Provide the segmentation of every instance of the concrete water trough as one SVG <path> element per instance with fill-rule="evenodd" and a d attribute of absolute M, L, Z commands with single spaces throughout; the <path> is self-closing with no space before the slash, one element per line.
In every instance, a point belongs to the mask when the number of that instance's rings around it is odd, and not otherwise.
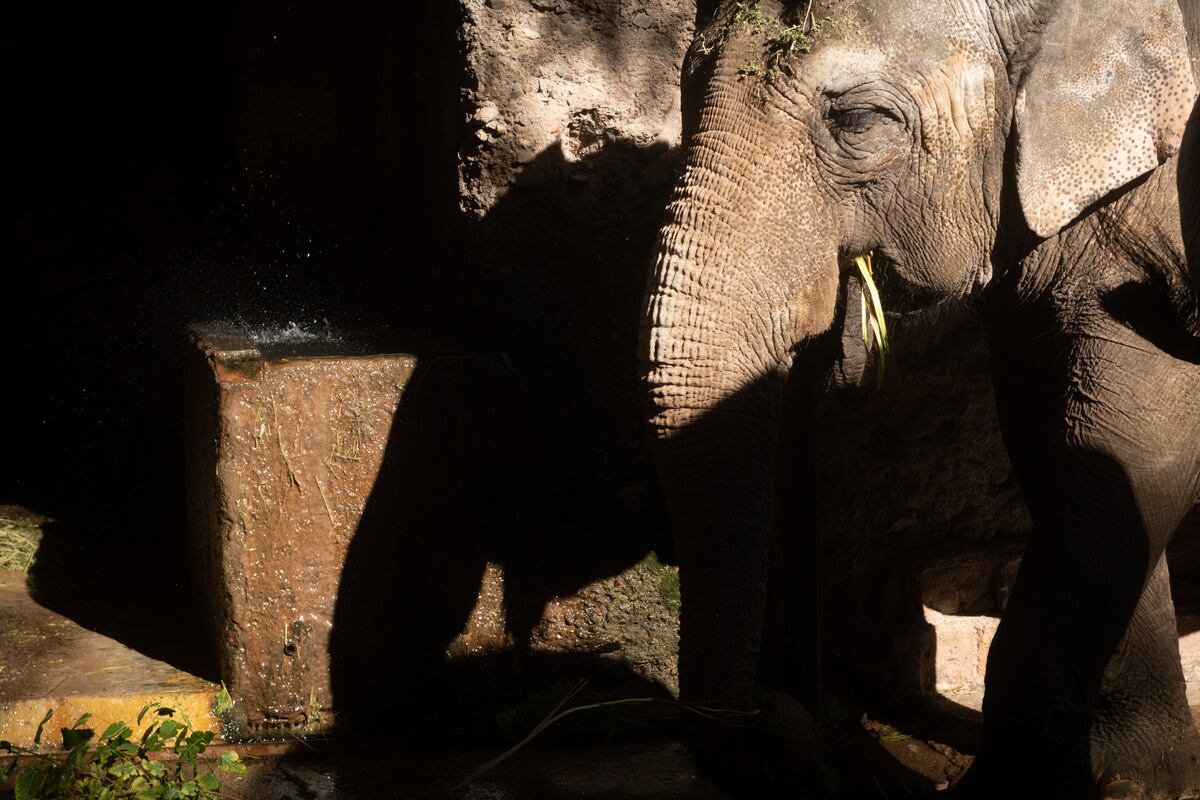
<path fill-rule="evenodd" d="M 417 362 L 410 354 L 371 352 L 371 347 L 330 336 L 257 337 L 226 323 L 210 323 L 192 327 L 193 361 L 187 372 L 188 515 L 195 567 L 205 594 L 223 678 L 235 702 L 231 724 L 239 735 L 269 735 L 283 731 L 310 732 L 333 725 L 329 646 L 342 566 L 379 471 L 397 406 Z"/>

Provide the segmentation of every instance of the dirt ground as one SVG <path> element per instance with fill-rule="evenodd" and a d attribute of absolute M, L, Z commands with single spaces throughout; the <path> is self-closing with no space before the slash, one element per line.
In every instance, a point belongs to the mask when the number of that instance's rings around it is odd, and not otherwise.
<path fill-rule="evenodd" d="M 412 750 L 382 740 L 368 746 L 362 743 L 248 744 L 237 748 L 248 768 L 243 776 L 222 776 L 221 796 L 237 800 L 381 800 L 392 797 L 407 800 L 632 800 L 658 798 L 665 800 L 721 800 L 727 796 L 698 773 L 684 745 L 670 736 L 626 737 L 607 742 L 595 740 L 594 731 L 581 738 L 578 730 L 529 744 L 489 770 L 480 770 L 499 755 L 501 746 Z M 827 730 L 825 764 L 820 775 L 831 799 L 935 796 L 954 782 L 971 760 L 943 743 L 911 735 L 888 723 L 863 717 Z M 0 799 L 9 800 L 13 794 L 0 790 Z"/>
<path fill-rule="evenodd" d="M 499 754 L 499 748 L 421 750 L 317 751 L 285 758 L 248 759 L 248 774 L 225 782 L 229 797 L 281 800 L 365 800 L 369 798 L 403 798 L 407 800 L 532 800 L 557 797 L 566 800 L 634 800 L 644 798 L 719 800 L 727 796 L 698 774 L 684 746 L 670 734 L 595 741 L 596 730 L 577 729 L 558 735 L 548 733 L 480 776 L 463 781 Z M 970 763 L 970 758 L 939 739 L 970 744 L 977 735 L 978 714 L 944 706 L 940 708 L 894 708 L 875 719 L 866 716 L 827 722 L 825 763 L 821 777 L 832 798 L 880 798 L 933 796 L 952 785 Z M 922 723 L 902 722 L 917 715 L 924 719 Z"/>

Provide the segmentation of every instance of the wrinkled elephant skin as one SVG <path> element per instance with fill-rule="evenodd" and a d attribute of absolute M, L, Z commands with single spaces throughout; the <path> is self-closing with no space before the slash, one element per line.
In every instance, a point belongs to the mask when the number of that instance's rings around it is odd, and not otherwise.
<path fill-rule="evenodd" d="M 698 759 L 727 788 L 752 795 L 803 788 L 816 758 L 812 718 L 760 690 L 763 625 L 769 602 L 773 529 L 789 501 L 779 467 L 796 457 L 780 447 L 782 428 L 805 426 L 786 387 L 823 370 L 818 343 L 845 321 L 854 256 L 873 254 L 876 279 L 890 311 L 972 296 L 986 309 L 1004 437 L 1035 522 L 1034 535 L 989 660 L 983 751 L 957 791 L 964 797 L 1098 797 L 1098 785 L 1133 785 L 1176 795 L 1200 783 L 1194 757 L 1200 750 L 1184 702 L 1162 549 L 1197 494 L 1200 448 L 1200 360 L 1194 276 L 1189 273 L 1191 152 L 1179 153 L 1196 93 L 1186 27 L 1195 14 L 1171 0 L 774 2 L 703 3 L 683 74 L 684 157 L 650 280 L 643 322 L 644 370 L 657 462 L 676 534 L 682 589 L 680 684 L 683 703 L 707 710 L 689 717 Z"/>

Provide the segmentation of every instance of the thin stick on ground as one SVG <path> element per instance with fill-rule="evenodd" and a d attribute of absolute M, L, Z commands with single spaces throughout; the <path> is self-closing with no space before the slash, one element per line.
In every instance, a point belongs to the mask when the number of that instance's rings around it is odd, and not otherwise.
<path fill-rule="evenodd" d="M 563 711 L 563 707 L 588 684 L 586 679 L 576 684 L 544 719 L 522 740 L 503 753 L 482 765 L 452 787 L 451 791 L 458 790 L 512 756 L 545 730 L 558 721 L 576 712 L 632 704 L 662 703 L 678 707 L 716 721 L 721 717 L 743 717 L 754 716 L 760 713 L 757 709 L 748 710 L 726 709 L 681 703 L 670 698 L 650 697 L 624 698 L 576 706 Z"/>
<path fill-rule="evenodd" d="M 581 680 L 558 704 L 551 713 L 540 722 L 525 738 L 503 753 L 482 765 L 452 787 L 451 791 L 458 790 L 509 758 L 525 746 L 542 732 L 558 721 L 576 712 L 623 705 L 662 702 L 661 698 L 644 697 L 638 698 L 626 698 L 576 706 L 563 711 L 559 710 L 587 685 L 587 680 Z"/>

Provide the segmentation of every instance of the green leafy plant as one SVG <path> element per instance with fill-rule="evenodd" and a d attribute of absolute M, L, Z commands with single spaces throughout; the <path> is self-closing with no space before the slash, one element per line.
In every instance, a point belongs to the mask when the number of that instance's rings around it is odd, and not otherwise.
<path fill-rule="evenodd" d="M 234 702 L 224 682 L 222 680 L 220 689 L 215 699 L 214 712 L 217 716 L 223 716 L 233 709 Z"/>
<path fill-rule="evenodd" d="M 33 563 L 42 535 L 39 525 L 22 520 L 0 517 L 0 569 L 10 569 L 28 571 Z"/>
<path fill-rule="evenodd" d="M 776 70 L 784 62 L 797 54 L 809 52 L 819 36 L 825 33 L 840 34 L 845 41 L 862 26 L 857 3 L 823 0 L 819 4 L 827 11 L 823 15 L 811 0 L 806 5 L 798 17 L 790 16 L 791 24 L 762 12 L 759 8 L 760 0 L 740 0 L 733 6 L 733 11 L 714 32 L 700 34 L 698 43 L 700 51 L 707 54 L 724 45 L 736 30 L 762 37 L 764 49 L 762 58 L 745 62 L 738 69 L 738 75 L 762 77 Z M 873 6 L 866 6 L 866 13 L 874 13 Z"/>
<path fill-rule="evenodd" d="M 138 727 L 149 714 L 152 721 L 135 741 L 134 730 L 123 721 L 111 723 L 96 739 L 95 730 L 87 726 L 92 714 L 83 714 L 71 727 L 60 729 L 65 756 L 50 756 L 0 740 L 0 749 L 15 756 L 7 767 L 0 767 L 0 784 L 14 775 L 15 800 L 171 800 L 220 797 L 221 782 L 217 774 L 199 760 L 214 737 L 214 732 L 195 730 L 187 715 L 153 702 L 141 709 L 137 717 Z M 222 753 L 217 765 L 220 772 L 238 774 L 246 771 L 235 750 Z M 35 747 L 41 744 L 44 728 L 54 714 L 49 709 L 37 727 L 33 740 Z M 17 755 L 32 757 L 32 761 L 18 767 Z"/>

